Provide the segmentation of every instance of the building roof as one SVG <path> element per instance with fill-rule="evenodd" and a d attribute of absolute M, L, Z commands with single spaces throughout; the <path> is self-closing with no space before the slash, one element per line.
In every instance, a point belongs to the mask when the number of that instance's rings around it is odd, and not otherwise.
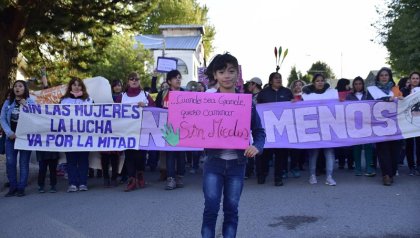
<path fill-rule="evenodd" d="M 380 70 L 371 70 L 365 80 L 365 84 L 366 86 L 370 86 L 375 85 L 375 80 L 376 76 L 379 71 Z"/>
<path fill-rule="evenodd" d="M 203 25 L 196 25 L 193 24 L 189 25 L 160 25 L 159 28 L 160 30 L 169 29 L 196 29 L 200 30 L 201 34 L 204 34 L 204 29 Z"/>
<path fill-rule="evenodd" d="M 164 37 L 161 35 L 139 35 L 135 36 L 135 40 L 143 44 L 145 49 L 153 50 L 157 50 L 162 49 L 165 42 L 165 50 L 196 50 L 200 44 L 202 37 L 200 36 L 182 36 Z"/>

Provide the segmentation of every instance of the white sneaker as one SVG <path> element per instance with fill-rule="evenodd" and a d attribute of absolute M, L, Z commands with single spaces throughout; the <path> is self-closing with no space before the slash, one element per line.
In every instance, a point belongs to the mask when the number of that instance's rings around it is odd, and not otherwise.
<path fill-rule="evenodd" d="M 309 183 L 312 184 L 317 184 L 317 179 L 315 175 L 311 175 L 309 179 Z"/>
<path fill-rule="evenodd" d="M 80 185 L 79 188 L 80 191 L 88 191 L 88 187 L 85 185 Z"/>
<path fill-rule="evenodd" d="M 335 180 L 331 177 L 333 176 L 328 176 L 325 183 L 326 185 L 335 186 L 336 184 Z"/>
<path fill-rule="evenodd" d="M 68 187 L 67 191 L 68 193 L 73 192 L 77 192 L 78 190 L 78 189 L 75 185 L 71 185 L 69 186 Z"/>

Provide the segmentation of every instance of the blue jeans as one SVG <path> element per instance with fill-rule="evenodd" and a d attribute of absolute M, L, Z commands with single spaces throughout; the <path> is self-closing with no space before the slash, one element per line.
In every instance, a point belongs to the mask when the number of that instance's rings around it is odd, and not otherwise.
<path fill-rule="evenodd" d="M 182 176 L 186 175 L 185 174 L 185 159 L 186 159 L 184 151 L 169 151 L 171 152 L 166 152 L 166 162 L 167 176 L 170 177 L 175 177 L 175 175 Z"/>
<path fill-rule="evenodd" d="M 89 156 L 89 152 L 66 152 L 67 168 L 69 185 L 73 185 L 77 186 L 82 185 L 87 185 L 88 170 L 89 166 L 89 162 L 88 158 Z"/>
<path fill-rule="evenodd" d="M 326 148 L 322 149 L 324 152 L 326 163 L 326 172 L 327 176 L 332 176 L 333 172 L 334 165 L 335 159 L 334 149 L 332 148 Z M 320 149 L 310 149 L 309 152 L 309 165 L 310 175 L 315 175 L 316 173 L 316 163 Z"/>
<path fill-rule="evenodd" d="M 10 185 L 10 190 L 16 189 L 23 190 L 27 186 L 27 182 L 29 173 L 29 163 L 30 159 L 31 151 L 23 150 L 15 150 L 14 147 L 15 140 L 6 139 L 5 143 L 6 159 L 6 167 L 7 175 Z M 19 159 L 19 167 L 20 171 L 19 182 L 17 180 L 17 159 L 18 151 L 20 156 Z"/>
<path fill-rule="evenodd" d="M 223 205 L 224 218 L 222 231 L 225 238 L 236 237 L 238 222 L 238 206 L 243 187 L 246 165 L 246 161 L 241 161 L 237 159 L 233 160 L 225 160 L 217 158 L 210 158 L 204 163 L 203 180 L 203 190 L 205 201 L 205 205 L 201 233 L 203 238 L 215 237 L 215 230 L 216 224 L 222 193 L 224 198 Z"/>

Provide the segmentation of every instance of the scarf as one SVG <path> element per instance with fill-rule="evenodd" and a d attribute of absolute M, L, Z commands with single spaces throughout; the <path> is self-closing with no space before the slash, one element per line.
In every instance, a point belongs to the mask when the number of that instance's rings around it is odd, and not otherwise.
<path fill-rule="evenodd" d="M 130 88 L 130 86 L 127 90 L 127 92 L 126 92 L 129 97 L 134 97 L 140 94 L 141 89 L 139 88 Z"/>
<path fill-rule="evenodd" d="M 83 93 L 82 91 L 76 92 L 78 93 L 71 91 L 70 90 L 70 94 L 71 94 L 76 98 L 80 97 L 84 94 Z"/>
<path fill-rule="evenodd" d="M 388 95 L 394 85 L 395 84 L 391 81 L 387 82 L 386 84 L 382 85 L 382 84 L 378 82 L 376 86 L 386 94 Z"/>

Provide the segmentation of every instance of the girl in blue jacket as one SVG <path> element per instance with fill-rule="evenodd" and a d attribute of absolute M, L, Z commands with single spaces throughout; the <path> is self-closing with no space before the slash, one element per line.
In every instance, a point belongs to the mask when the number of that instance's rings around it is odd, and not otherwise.
<path fill-rule="evenodd" d="M 5 146 L 6 158 L 6 167 L 7 175 L 10 185 L 9 191 L 5 197 L 18 196 L 20 197 L 25 195 L 25 186 L 26 188 L 29 172 L 29 163 L 31 151 L 22 150 L 18 150 L 14 148 L 16 136 L 15 134 L 18 123 L 20 108 L 21 105 L 34 104 L 34 101 L 29 96 L 29 90 L 25 81 L 21 80 L 18 80 L 14 82 L 12 89 L 8 98 L 3 105 L 1 112 L 1 124 L 6 136 Z M 18 182 L 17 177 L 17 158 L 18 152 L 20 156 L 19 161 L 20 174 Z"/>

